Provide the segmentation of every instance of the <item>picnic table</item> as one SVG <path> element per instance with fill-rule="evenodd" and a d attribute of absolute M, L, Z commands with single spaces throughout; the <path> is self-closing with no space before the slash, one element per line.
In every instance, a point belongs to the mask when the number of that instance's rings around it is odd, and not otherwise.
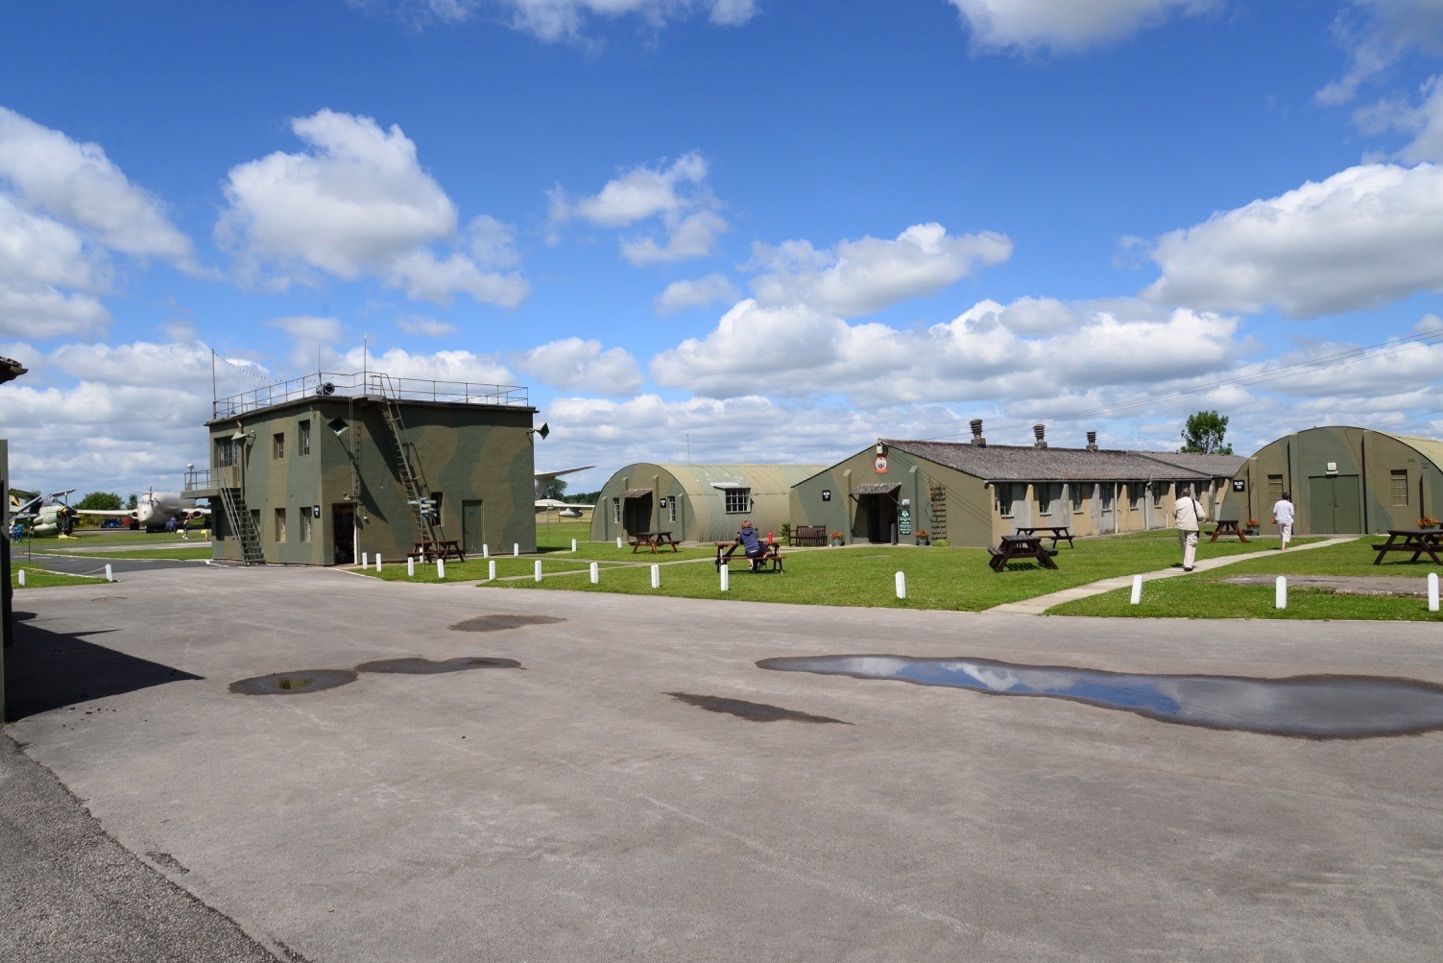
<path fill-rule="evenodd" d="M 1075 547 L 1069 526 L 1027 526 L 1029 527 L 1017 527 L 1016 534 L 1020 536 L 1037 536 L 1041 538 L 1051 538 L 1052 542 L 1051 547 L 1055 549 L 1060 540 L 1067 540 L 1070 547 Z"/>
<path fill-rule="evenodd" d="M 1246 535 L 1240 527 L 1238 519 L 1219 519 L 1214 530 L 1211 534 L 1210 543 L 1216 542 L 1221 535 L 1235 535 L 1243 544 L 1248 542 Z"/>
<path fill-rule="evenodd" d="M 670 545 L 674 552 L 679 552 L 678 544 L 670 531 L 660 531 L 656 532 L 643 532 L 631 533 L 632 554 L 636 554 L 641 547 L 649 547 L 652 553 L 657 554 L 659 547 Z"/>
<path fill-rule="evenodd" d="M 761 571 L 769 563 L 773 571 L 783 571 L 783 563 L 784 557 L 779 542 L 766 543 L 766 550 L 763 555 L 753 558 L 743 555 L 735 557 L 749 563 L 749 570 L 753 572 Z M 739 540 L 730 542 L 715 542 L 716 554 L 715 563 L 718 569 L 734 560 L 735 552 L 742 546 Z"/>
<path fill-rule="evenodd" d="M 1058 568 L 1052 558 L 1058 554 L 1056 549 L 1050 549 L 1042 546 L 1042 536 L 1032 535 L 1003 535 L 997 548 L 989 548 L 990 564 L 994 571 L 1001 572 L 1009 562 L 1024 559 L 1035 559 L 1044 567 L 1054 569 Z"/>
<path fill-rule="evenodd" d="M 460 561 L 465 562 L 465 556 L 458 540 L 422 540 L 414 543 L 413 549 L 410 555 L 415 557 L 420 561 L 455 558 Z"/>
<path fill-rule="evenodd" d="M 1417 562 L 1422 554 L 1427 554 L 1434 563 L 1443 565 L 1438 553 L 1443 532 L 1435 528 L 1421 529 L 1411 529 L 1388 530 L 1388 540 L 1382 544 L 1375 544 L 1371 547 L 1378 553 L 1373 564 L 1380 564 L 1388 552 L 1413 552 L 1409 562 Z"/>

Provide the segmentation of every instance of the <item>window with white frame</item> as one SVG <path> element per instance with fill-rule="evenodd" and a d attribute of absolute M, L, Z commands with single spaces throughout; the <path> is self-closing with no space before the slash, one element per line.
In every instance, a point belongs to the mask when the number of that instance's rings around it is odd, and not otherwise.
<path fill-rule="evenodd" d="M 1128 509 L 1134 511 L 1140 507 L 1144 491 L 1144 482 L 1133 481 L 1128 483 Z"/>
<path fill-rule="evenodd" d="M 302 456 L 310 454 L 311 448 L 311 423 L 309 419 L 299 421 L 298 442 L 298 453 Z"/>
<path fill-rule="evenodd" d="M 613 520 L 615 524 L 621 524 L 622 518 L 622 507 L 620 498 L 613 499 Z"/>
<path fill-rule="evenodd" d="M 274 519 L 275 527 L 274 536 L 276 542 L 281 543 L 286 542 L 286 508 L 279 507 L 274 510 Z"/>
<path fill-rule="evenodd" d="M 301 506 L 299 511 L 301 523 L 301 541 L 307 543 L 312 542 L 312 512 L 305 506 Z"/>
<path fill-rule="evenodd" d="M 273 455 L 276 460 L 284 459 L 285 455 L 285 436 L 283 432 L 273 434 Z"/>
<path fill-rule="evenodd" d="M 670 523 L 676 523 L 678 520 L 678 496 L 672 496 L 668 501 L 668 518 Z"/>
<path fill-rule="evenodd" d="M 1073 481 L 1069 486 L 1073 513 L 1081 513 L 1083 510 L 1084 498 L 1091 484 Z"/>
<path fill-rule="evenodd" d="M 726 514 L 743 514 L 749 512 L 751 503 L 750 488 L 729 488 L 724 490 L 724 510 Z"/>
<path fill-rule="evenodd" d="M 1014 516 L 1014 497 L 1015 491 L 1013 483 L 999 483 L 995 485 L 998 508 L 1000 516 L 1005 518 Z"/>
<path fill-rule="evenodd" d="M 1155 509 L 1161 508 L 1163 504 L 1164 492 L 1165 486 L 1159 482 L 1151 482 L 1150 484 L 1152 491 L 1152 504 Z"/>
<path fill-rule="evenodd" d="M 1060 485 L 1053 483 L 1038 483 L 1036 487 L 1038 506 L 1038 515 L 1047 516 L 1051 515 L 1054 503 L 1060 499 Z"/>

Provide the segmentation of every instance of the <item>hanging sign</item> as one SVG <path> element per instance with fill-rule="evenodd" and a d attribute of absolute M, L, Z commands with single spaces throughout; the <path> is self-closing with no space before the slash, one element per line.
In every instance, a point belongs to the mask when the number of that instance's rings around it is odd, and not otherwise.
<path fill-rule="evenodd" d="M 874 466 L 875 473 L 883 474 L 888 471 L 888 464 L 886 455 L 875 455 Z"/>

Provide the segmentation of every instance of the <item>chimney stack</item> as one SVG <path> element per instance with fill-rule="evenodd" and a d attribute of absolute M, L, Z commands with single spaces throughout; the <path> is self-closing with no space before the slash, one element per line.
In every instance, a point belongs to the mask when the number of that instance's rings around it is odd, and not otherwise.
<path fill-rule="evenodd" d="M 971 419 L 970 424 L 972 432 L 971 445 L 979 447 L 986 447 L 986 440 L 983 436 L 983 423 L 982 419 Z"/>
<path fill-rule="evenodd" d="M 1035 438 L 1034 448 L 1044 449 L 1048 447 L 1045 437 L 1045 425 L 1036 423 L 1033 427 Z"/>
<path fill-rule="evenodd" d="M 1098 451 L 1097 439 L 1097 435 L 1096 431 L 1089 431 L 1086 433 L 1087 437 L 1087 450 L 1092 451 Z"/>

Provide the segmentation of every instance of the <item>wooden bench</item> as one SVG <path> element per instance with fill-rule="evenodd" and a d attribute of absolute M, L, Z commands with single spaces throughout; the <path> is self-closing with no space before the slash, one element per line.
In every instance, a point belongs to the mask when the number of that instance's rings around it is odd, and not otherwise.
<path fill-rule="evenodd" d="M 825 546 L 827 542 L 827 530 L 825 525 L 800 525 L 793 528 L 790 533 L 789 544 L 793 546 Z"/>
<path fill-rule="evenodd" d="M 746 562 L 750 572 L 763 571 L 769 563 L 772 571 L 782 572 L 784 560 L 780 544 L 775 542 L 767 543 L 765 554 L 752 559 L 743 554 L 735 554 L 740 547 L 740 542 L 717 542 L 715 563 L 719 571 L 724 564 L 729 566 L 732 561 Z"/>
<path fill-rule="evenodd" d="M 1434 564 L 1443 564 L 1437 552 L 1443 547 L 1443 533 L 1436 529 L 1404 529 L 1388 531 L 1389 539 L 1384 543 L 1369 546 L 1377 553 L 1373 564 L 1379 565 L 1388 552 L 1412 552 L 1411 562 L 1417 562 L 1422 554 L 1427 554 Z"/>
<path fill-rule="evenodd" d="M 1075 548 L 1069 526 L 1030 526 L 1032 527 L 1017 527 L 1016 534 L 1020 536 L 1036 536 L 1040 538 L 1051 538 L 1052 542 L 1051 547 L 1055 549 L 1060 540 L 1067 540 L 1070 547 Z"/>
<path fill-rule="evenodd" d="M 1238 519 L 1219 519 L 1215 528 L 1211 534 L 1210 543 L 1216 542 L 1221 535 L 1235 535 L 1241 542 L 1246 543 L 1248 539 L 1240 527 Z"/>
<path fill-rule="evenodd" d="M 1026 559 L 1034 559 L 1043 567 L 1054 569 L 1058 568 L 1052 558 L 1058 555 L 1058 550 L 1042 547 L 1042 536 L 1025 535 L 1004 535 L 996 548 L 988 547 L 990 557 L 989 564 L 994 571 L 1001 572 L 1009 562 Z"/>
<path fill-rule="evenodd" d="M 465 562 L 465 555 L 457 540 L 437 540 L 433 541 L 419 541 L 414 544 L 412 551 L 408 554 L 408 558 L 413 557 L 422 562 L 429 560 L 455 558 L 460 561 Z"/>
<path fill-rule="evenodd" d="M 678 544 L 670 531 L 661 531 L 659 532 L 643 532 L 633 533 L 631 538 L 632 554 L 637 553 L 641 547 L 648 547 L 652 553 L 656 554 L 659 548 L 669 545 L 673 548 L 674 552 L 679 552 Z"/>

